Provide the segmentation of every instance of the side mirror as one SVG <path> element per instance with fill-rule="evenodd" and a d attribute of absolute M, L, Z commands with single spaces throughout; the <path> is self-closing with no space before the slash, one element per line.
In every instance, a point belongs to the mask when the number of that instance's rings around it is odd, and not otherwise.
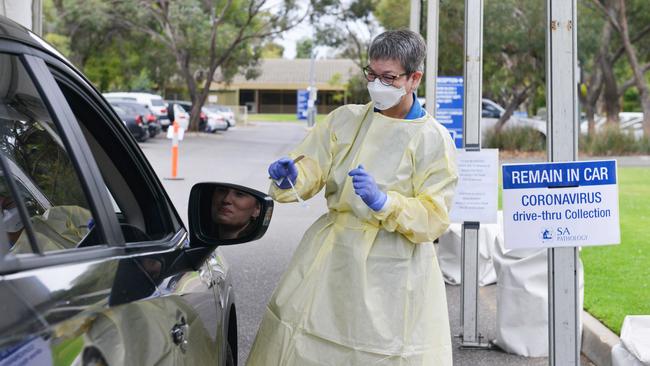
<path fill-rule="evenodd" d="M 195 247 L 212 247 L 220 245 L 229 245 L 253 241 L 262 237 L 270 224 L 273 210 L 273 200 L 267 194 L 242 186 L 224 183 L 198 183 L 191 188 L 189 203 L 190 246 Z"/>

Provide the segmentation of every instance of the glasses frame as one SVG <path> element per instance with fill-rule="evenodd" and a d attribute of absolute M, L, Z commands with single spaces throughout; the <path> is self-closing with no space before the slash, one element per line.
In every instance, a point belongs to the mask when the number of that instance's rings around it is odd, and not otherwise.
<path fill-rule="evenodd" d="M 392 86 L 396 80 L 403 76 L 412 74 L 412 72 L 405 72 L 397 75 L 385 74 L 379 75 L 374 72 L 369 65 L 363 68 L 363 72 L 365 77 L 367 81 L 372 82 L 378 78 L 383 85 L 388 86 Z"/>

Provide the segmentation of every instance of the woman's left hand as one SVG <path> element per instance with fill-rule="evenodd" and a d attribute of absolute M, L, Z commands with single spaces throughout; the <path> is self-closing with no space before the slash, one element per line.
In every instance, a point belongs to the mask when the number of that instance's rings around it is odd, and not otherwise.
<path fill-rule="evenodd" d="M 347 174 L 352 177 L 355 192 L 372 210 L 377 211 L 381 210 L 386 202 L 387 198 L 386 194 L 380 190 L 372 176 L 366 172 L 363 166 L 359 164 L 358 168 L 352 170 Z"/>

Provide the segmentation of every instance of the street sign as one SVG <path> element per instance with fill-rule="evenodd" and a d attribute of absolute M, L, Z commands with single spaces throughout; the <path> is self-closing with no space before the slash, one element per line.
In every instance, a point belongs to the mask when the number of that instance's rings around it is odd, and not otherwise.
<path fill-rule="evenodd" d="M 437 78 L 436 95 L 437 106 L 436 107 L 436 120 L 446 127 L 450 132 L 457 148 L 463 148 L 463 98 L 464 92 L 463 81 L 463 77 L 446 77 L 442 76 Z"/>
<path fill-rule="evenodd" d="M 498 149 L 482 149 L 478 151 L 468 151 L 460 149 L 456 152 L 459 178 L 450 212 L 450 221 L 457 223 L 461 223 L 465 221 L 471 221 L 483 223 L 497 223 L 498 173 Z"/>
<path fill-rule="evenodd" d="M 505 247 L 509 249 L 524 248 L 545 248 L 607 245 L 620 243 L 620 231 L 616 166 L 616 160 L 549 163 L 503 165 L 503 202 Z"/>
<path fill-rule="evenodd" d="M 302 120 L 307 120 L 308 116 L 308 105 L 310 93 L 309 90 L 297 90 L 297 119 Z"/>

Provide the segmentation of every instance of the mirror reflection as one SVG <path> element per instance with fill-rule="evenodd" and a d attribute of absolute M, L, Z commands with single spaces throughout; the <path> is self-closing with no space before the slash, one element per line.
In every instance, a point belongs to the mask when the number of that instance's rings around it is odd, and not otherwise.
<path fill-rule="evenodd" d="M 217 186 L 214 190 L 212 195 L 211 214 L 212 224 L 212 235 L 220 239 L 234 239 L 246 237 L 254 232 L 256 227 L 255 223 L 260 215 L 261 209 L 261 205 L 255 196 L 248 193 L 231 187 Z"/>

